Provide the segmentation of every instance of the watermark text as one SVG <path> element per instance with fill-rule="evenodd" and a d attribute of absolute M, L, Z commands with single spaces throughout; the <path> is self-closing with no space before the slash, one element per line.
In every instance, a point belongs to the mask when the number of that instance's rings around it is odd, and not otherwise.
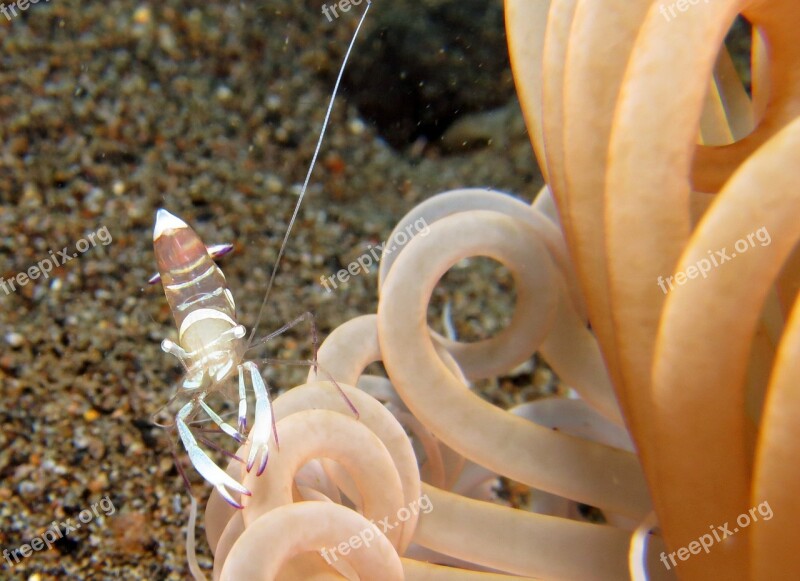
<path fill-rule="evenodd" d="M 677 1 L 670 3 L 667 8 L 663 3 L 659 5 L 659 11 L 668 22 L 676 17 L 676 9 L 681 12 L 686 12 L 690 5 L 697 5 L 701 0 L 675 0 Z M 703 0 L 704 4 L 708 4 L 709 0 Z M 667 11 L 672 16 L 668 16 Z"/>
<path fill-rule="evenodd" d="M 417 233 L 422 237 L 428 236 L 430 228 L 424 218 L 419 218 L 412 224 L 407 225 L 404 230 L 396 232 L 388 247 L 386 242 L 380 245 L 369 246 L 367 251 L 349 264 L 346 269 L 342 269 L 334 275 L 326 277 L 324 275 L 320 276 L 320 282 L 327 292 L 332 292 L 329 283 L 336 289 L 338 285 L 334 280 L 335 277 L 341 283 L 346 283 L 350 278 L 364 272 L 369 272 L 372 265 L 379 263 L 381 256 L 381 250 L 387 256 L 407 243 Z"/>
<path fill-rule="evenodd" d="M 328 20 L 328 22 L 332 22 L 333 18 L 338 18 L 337 8 L 342 12 L 347 12 L 354 6 L 361 4 L 362 0 L 340 0 L 337 2 L 332 2 L 330 6 L 323 4 L 322 7 L 322 12 Z M 334 16 L 332 18 L 330 13 Z"/>
<path fill-rule="evenodd" d="M 372 525 L 330 549 L 324 548 L 320 552 L 329 565 L 338 560 L 337 552 L 342 556 L 348 555 L 351 550 L 357 550 L 363 546 L 368 548 L 371 542 L 376 539 L 376 534 L 385 533 L 419 513 L 428 514 L 433 510 L 433 505 L 426 493 L 417 500 L 411 502 L 408 507 L 401 507 L 396 514 L 397 520 L 393 523 L 389 523 L 390 517 L 386 517 L 378 522 L 370 521 Z"/>
<path fill-rule="evenodd" d="M 736 520 L 737 527 L 730 529 L 729 521 L 720 526 L 709 525 L 710 533 L 703 534 L 697 539 L 669 554 L 661 552 L 660 559 L 668 571 L 678 564 L 675 557 L 682 561 L 686 561 L 693 555 L 699 554 L 702 549 L 707 555 L 714 544 L 734 535 L 742 529 L 759 520 L 758 514 L 766 521 L 771 520 L 773 512 L 768 502 L 764 501 L 755 507 L 750 508 L 748 512 L 740 514 Z"/>
<path fill-rule="evenodd" d="M 31 556 L 34 551 L 41 551 L 47 546 L 47 550 L 51 550 L 54 543 L 80 528 L 82 524 L 87 524 L 95 518 L 99 518 L 98 506 L 102 511 L 104 516 L 110 516 L 117 510 L 107 494 L 98 502 L 92 504 L 90 509 L 84 509 L 79 513 L 75 523 L 72 518 L 61 522 L 55 521 L 40 535 L 12 550 L 4 548 L 2 554 L 11 569 L 23 559 Z"/>
<path fill-rule="evenodd" d="M 49 274 L 54 267 L 62 266 L 67 262 L 77 257 L 79 253 L 84 253 L 97 244 L 97 239 L 104 247 L 114 240 L 105 225 L 95 232 L 88 233 L 86 238 L 78 240 L 75 245 L 77 252 L 69 254 L 69 247 L 65 247 L 57 252 L 49 251 L 49 258 L 45 258 L 30 267 L 25 272 L 20 272 L 8 280 L 0 276 L 0 288 L 7 295 L 26 285 L 30 280 L 35 280 L 41 276 L 45 279 L 49 278 Z"/>
<path fill-rule="evenodd" d="M 727 248 L 715 251 L 708 250 L 709 258 L 701 258 L 694 265 L 689 265 L 686 269 L 665 278 L 659 275 L 657 282 L 664 294 L 674 289 L 673 281 L 678 285 L 682 285 L 700 275 L 706 279 L 712 267 L 718 267 L 737 256 L 746 252 L 751 248 L 755 247 L 757 240 L 762 247 L 771 244 L 771 237 L 765 226 L 756 231 L 748 234 L 746 238 L 738 239 L 734 245 L 735 252 L 728 253 Z"/>
<path fill-rule="evenodd" d="M 4 3 L 0 3 L 0 11 L 6 18 L 9 22 L 14 17 L 18 16 L 17 9 L 21 11 L 25 11 L 29 8 L 31 4 L 37 4 L 42 0 L 17 0 L 9 4 L 8 6 Z M 44 1 L 48 2 L 51 0 L 46 0 Z"/>

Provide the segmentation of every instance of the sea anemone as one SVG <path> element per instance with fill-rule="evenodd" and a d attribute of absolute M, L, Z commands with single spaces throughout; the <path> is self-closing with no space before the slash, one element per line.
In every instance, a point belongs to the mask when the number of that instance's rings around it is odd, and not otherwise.
<path fill-rule="evenodd" d="M 214 575 L 220 578 L 500 579 L 515 576 L 567 579 L 663 578 L 795 578 L 800 576 L 797 523 L 800 503 L 791 492 L 798 486 L 800 314 L 792 306 L 800 284 L 796 204 L 800 147 L 800 72 L 793 35 L 800 8 L 789 0 L 757 3 L 725 1 L 684 3 L 666 19 L 660 3 L 599 0 L 506 0 L 506 21 L 515 79 L 534 149 L 547 184 L 532 206 L 497 191 L 464 189 L 439 195 L 412 210 L 397 226 L 398 232 L 423 217 L 430 228 L 393 253 L 383 252 L 377 314 L 358 317 L 332 332 L 319 351 L 320 371 L 274 401 L 280 444 L 263 476 L 245 475 L 236 461 L 227 468 L 254 493 L 237 512 L 213 493 L 206 510 L 206 536 L 215 555 Z M 464 257 L 485 256 L 502 263 L 514 276 L 518 300 L 509 326 L 492 338 L 467 345 L 438 335 L 428 328 L 426 315 L 433 289 L 445 272 Z M 580 399 L 543 399 L 504 412 L 469 390 L 468 382 L 505 373 L 538 352 Z M 752 100 L 739 80 L 722 39 L 740 12 L 753 26 Z M 484 485 L 500 474 L 534 489 L 534 512 L 493 503 Z M 605 524 L 580 521 L 568 509 L 577 502 L 602 510 Z M 373 361 L 383 361 L 388 379 L 362 375 Z M 359 410 L 358 420 L 330 381 L 335 380 Z M 415 511 L 425 497 L 432 510 Z"/>
<path fill-rule="evenodd" d="M 320 370 L 306 385 L 292 389 L 274 401 L 281 446 L 262 477 L 247 476 L 243 482 L 254 493 L 239 513 L 213 495 L 206 513 L 206 528 L 215 557 L 215 572 L 224 578 L 282 575 L 295 579 L 328 568 L 319 551 L 345 543 L 374 521 L 390 517 L 399 526 L 375 533 L 388 541 L 373 555 L 364 547 L 341 556 L 360 578 L 399 578 L 434 573 L 445 578 L 461 578 L 469 568 L 548 578 L 613 578 L 626 573 L 630 523 L 637 523 L 651 510 L 642 472 L 633 452 L 607 443 L 621 432 L 621 418 L 595 342 L 580 313 L 582 307 L 566 280 L 574 281 L 556 225 L 540 211 L 505 194 L 484 190 L 461 190 L 442 194 L 413 209 L 396 227 L 423 218 L 430 231 L 418 235 L 382 265 L 379 313 L 354 319 L 333 331 L 319 350 L 319 367 L 336 380 L 360 412 L 358 421 Z M 519 297 L 511 324 L 496 337 L 472 344 L 450 341 L 429 331 L 426 314 L 432 291 L 440 277 L 463 257 L 485 255 L 505 265 L 514 276 Z M 578 400 L 563 400 L 575 405 L 562 412 L 535 403 L 510 412 L 495 408 L 467 388 L 467 381 L 495 375 L 528 359 L 537 350 L 545 353 L 554 368 L 597 412 Z M 488 502 L 481 484 L 501 474 L 543 492 L 595 506 L 620 519 L 617 527 L 516 510 Z M 370 362 L 383 361 L 389 380 L 359 377 Z M 329 505 L 340 501 L 364 516 L 347 518 L 341 525 L 332 523 L 343 510 Z M 394 518 L 422 498 L 430 501 L 430 513 L 410 511 L 407 520 Z M 570 435 L 572 418 L 578 418 L 589 438 Z M 315 528 L 313 540 L 304 524 L 306 518 L 332 524 Z M 418 461 L 405 429 L 424 450 Z M 582 546 L 580 558 L 569 557 L 570 547 Z M 233 460 L 228 469 L 242 477 L 241 466 Z M 258 560 L 251 557 L 253 546 L 261 547 Z M 297 515 L 297 527 L 276 524 L 290 521 Z M 395 553 L 391 560 L 384 553 L 390 545 Z M 276 545 L 270 539 L 277 533 L 283 540 Z M 439 567 L 423 561 L 446 563 L 451 567 Z M 427 481 L 421 484 L 419 463 Z"/>
<path fill-rule="evenodd" d="M 800 505 L 789 493 L 798 483 L 798 470 L 787 458 L 797 458 L 797 372 L 790 354 L 796 353 L 797 315 L 791 313 L 798 286 L 797 224 L 792 209 L 797 198 L 798 80 L 798 47 L 793 38 L 800 10 L 794 2 L 746 2 L 680 3 L 676 17 L 666 18 L 660 2 L 554 2 L 550 9 L 545 37 L 541 38 L 543 3 L 507 2 L 507 23 L 518 88 L 540 164 L 547 175 L 586 300 L 590 320 L 647 477 L 661 529 L 670 551 L 679 551 L 679 573 L 686 578 L 727 577 L 793 578 L 800 574 L 795 523 Z M 734 71 L 722 40 L 739 13 L 753 25 L 752 101 Z M 736 532 L 699 556 L 684 549 L 693 541 L 766 501 L 776 517 L 755 525 L 743 517 Z M 730 260 L 713 261 L 713 270 L 698 278 L 699 266 L 727 248 Z M 657 282 L 675 273 L 676 286 L 663 293 Z M 765 233 L 758 246 L 735 245 L 755 233 Z"/>

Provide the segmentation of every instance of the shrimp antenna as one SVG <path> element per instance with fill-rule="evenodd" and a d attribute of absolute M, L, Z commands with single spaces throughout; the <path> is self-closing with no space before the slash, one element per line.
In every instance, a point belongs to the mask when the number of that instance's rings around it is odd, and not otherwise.
<path fill-rule="evenodd" d="M 272 270 L 265 295 L 259 310 L 258 316 L 248 339 L 247 348 L 249 348 L 252 342 L 266 306 L 284 251 L 304 197 L 321 148 L 322 142 L 332 111 L 336 95 L 340 85 L 346 65 L 363 22 L 371 5 L 371 1 L 367 0 L 365 9 L 356 28 L 352 39 L 346 52 L 333 89 L 327 110 L 312 159 L 284 237 L 274 266 Z"/>

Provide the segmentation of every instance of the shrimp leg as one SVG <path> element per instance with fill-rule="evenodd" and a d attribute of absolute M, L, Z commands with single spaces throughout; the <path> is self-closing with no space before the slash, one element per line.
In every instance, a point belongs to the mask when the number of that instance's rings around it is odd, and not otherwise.
<path fill-rule="evenodd" d="M 244 506 L 235 500 L 225 487 L 229 488 L 246 496 L 250 496 L 250 491 L 230 476 L 212 461 L 208 455 L 200 448 L 186 421 L 195 410 L 198 401 L 190 401 L 177 414 L 176 421 L 178 432 L 192 464 L 201 476 L 215 487 L 221 496 L 234 507 L 240 509 Z"/>

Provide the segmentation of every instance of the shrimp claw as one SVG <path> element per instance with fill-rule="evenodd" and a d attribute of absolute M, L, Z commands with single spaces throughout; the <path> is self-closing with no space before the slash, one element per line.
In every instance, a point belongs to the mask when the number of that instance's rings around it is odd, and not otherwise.
<path fill-rule="evenodd" d="M 180 437 L 187 451 L 191 462 L 201 476 L 214 486 L 222 497 L 234 508 L 240 509 L 244 506 L 236 501 L 226 488 L 227 487 L 239 493 L 248 496 L 252 495 L 249 490 L 230 476 L 212 461 L 209 457 L 199 446 L 186 421 L 198 404 L 195 400 L 185 404 L 178 414 L 176 423 Z"/>
<path fill-rule="evenodd" d="M 267 387 L 257 367 L 253 362 L 247 361 L 239 366 L 240 379 L 246 367 L 249 372 L 256 399 L 255 420 L 249 435 L 250 439 L 250 449 L 246 467 L 248 472 L 252 469 L 260 453 L 261 459 L 257 472 L 258 477 L 264 472 L 268 460 L 270 436 L 274 433 L 277 440 L 272 409 Z"/>

